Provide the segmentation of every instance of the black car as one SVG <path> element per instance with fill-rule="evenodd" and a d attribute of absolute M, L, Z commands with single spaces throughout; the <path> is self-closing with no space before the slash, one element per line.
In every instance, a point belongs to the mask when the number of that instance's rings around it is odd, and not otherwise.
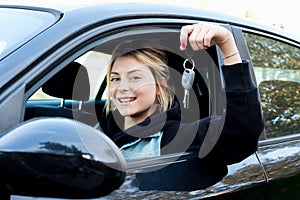
<path fill-rule="evenodd" d="M 18 3 L 1 1 L 0 6 L 0 132 L 0 199 L 95 199 L 271 199 L 295 199 L 300 193 L 300 39 L 286 33 L 281 30 L 223 14 L 187 7 L 158 4 L 133 3 L 81 2 L 69 2 L 43 1 L 30 5 L 30 2 Z M 192 165 L 186 167 L 197 155 L 187 152 L 127 162 L 115 144 L 106 136 L 94 128 L 103 113 L 106 97 L 105 71 L 113 48 L 123 40 L 150 40 L 155 41 L 169 52 L 168 57 L 179 80 L 184 59 L 193 57 L 198 74 L 201 78 L 194 89 L 196 95 L 191 98 L 191 105 L 196 105 L 199 112 L 199 118 L 216 114 L 221 110 L 219 89 L 222 88 L 222 78 L 217 75 L 223 62 L 219 49 L 214 46 L 196 53 L 179 51 L 179 34 L 181 26 L 200 22 L 218 24 L 230 30 L 234 36 L 242 59 L 251 61 L 253 81 L 258 85 L 265 123 L 265 129 L 260 138 L 258 150 L 243 161 L 228 166 L 228 172 L 226 176 L 208 183 L 197 176 L 197 168 Z M 147 180 L 140 185 L 136 184 L 136 180 L 142 174 L 161 169 L 172 169 L 172 166 L 183 166 L 182 171 L 176 171 L 177 175 L 185 176 L 193 185 L 182 183 L 173 185 L 171 176 L 168 187 L 155 188 L 147 187 Z M 175 83 L 180 95 L 183 89 Z M 162 182 L 157 175 L 156 180 L 159 186 Z M 209 166 L 217 169 L 218 166 Z"/>

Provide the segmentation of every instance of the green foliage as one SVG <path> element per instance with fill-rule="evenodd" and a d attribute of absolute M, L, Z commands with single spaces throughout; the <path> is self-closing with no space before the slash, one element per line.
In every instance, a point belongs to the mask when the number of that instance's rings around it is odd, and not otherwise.
<path fill-rule="evenodd" d="M 261 97 L 262 107 L 264 112 L 264 116 L 266 121 L 266 131 L 268 137 L 272 137 L 289 134 L 293 134 L 299 132 L 300 128 L 299 117 L 300 119 L 300 100 L 300 84 L 295 82 L 274 80 L 272 81 L 265 81 L 261 83 L 259 89 Z"/>
<path fill-rule="evenodd" d="M 255 71 L 255 75 L 259 78 L 259 91 L 260 91 L 262 107 L 265 119 L 266 127 L 265 129 L 267 138 L 298 133 L 300 132 L 300 50 L 295 47 L 273 39 L 251 34 L 245 34 L 246 39 L 251 57 L 253 67 L 259 69 Z"/>
<path fill-rule="evenodd" d="M 276 40 L 256 35 L 250 34 L 245 34 L 245 36 L 251 57 L 253 66 L 262 67 L 274 68 L 287 69 L 300 70 L 300 49 Z"/>

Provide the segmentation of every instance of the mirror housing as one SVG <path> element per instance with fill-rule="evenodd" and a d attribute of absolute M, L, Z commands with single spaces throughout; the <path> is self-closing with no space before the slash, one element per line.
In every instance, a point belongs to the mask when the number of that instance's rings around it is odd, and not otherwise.
<path fill-rule="evenodd" d="M 37 118 L 26 122 L 11 130 L 0 138 L 0 193 L 2 194 L 62 198 L 94 198 L 106 195 L 119 187 L 124 181 L 126 174 L 126 166 L 124 157 L 118 147 L 104 134 L 92 127 L 80 122 L 74 120 L 62 118 Z"/>

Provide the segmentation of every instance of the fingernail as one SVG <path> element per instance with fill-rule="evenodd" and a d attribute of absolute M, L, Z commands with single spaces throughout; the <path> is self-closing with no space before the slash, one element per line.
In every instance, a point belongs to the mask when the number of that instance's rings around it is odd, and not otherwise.
<path fill-rule="evenodd" d="M 185 48 L 186 46 L 186 44 L 182 42 L 181 45 L 182 48 Z"/>

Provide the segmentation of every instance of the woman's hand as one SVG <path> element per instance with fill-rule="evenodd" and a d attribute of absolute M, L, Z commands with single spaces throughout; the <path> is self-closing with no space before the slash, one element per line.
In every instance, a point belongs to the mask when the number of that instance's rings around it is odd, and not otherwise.
<path fill-rule="evenodd" d="M 198 23 L 200 24 L 188 25 L 181 27 L 180 42 L 181 42 L 180 49 L 185 50 L 188 42 L 189 42 L 193 50 L 198 51 L 196 50 L 206 49 L 214 44 L 218 45 L 222 53 L 224 60 L 224 65 L 229 65 L 242 62 L 234 39 L 230 31 L 225 28 L 221 26 L 203 23 Z"/>

